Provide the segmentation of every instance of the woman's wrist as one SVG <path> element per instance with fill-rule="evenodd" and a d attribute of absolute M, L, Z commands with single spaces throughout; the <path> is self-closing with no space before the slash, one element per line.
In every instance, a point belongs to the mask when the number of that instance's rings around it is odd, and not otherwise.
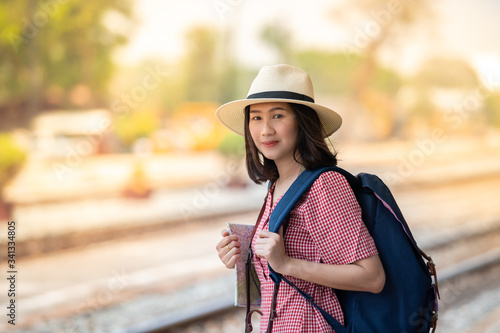
<path fill-rule="evenodd" d="M 290 276 L 315 283 L 318 283 L 313 277 L 315 273 L 322 264 L 317 263 L 299 259 L 293 258 L 288 257 L 288 259 L 284 265 L 283 265 L 281 274 L 284 275 Z"/>
<path fill-rule="evenodd" d="M 296 268 L 297 263 L 297 259 L 292 258 L 287 256 L 283 263 L 279 268 L 279 273 L 283 275 L 294 276 L 294 268 Z"/>

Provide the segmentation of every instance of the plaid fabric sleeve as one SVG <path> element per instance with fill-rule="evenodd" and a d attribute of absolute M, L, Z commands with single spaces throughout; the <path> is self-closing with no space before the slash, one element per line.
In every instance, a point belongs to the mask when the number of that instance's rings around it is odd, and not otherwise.
<path fill-rule="evenodd" d="M 330 264 L 347 264 L 378 254 L 376 246 L 361 218 L 361 209 L 346 179 L 337 172 L 326 172 L 319 177 L 312 186 L 305 200 L 304 211 L 306 223 L 312 238 L 321 256 L 321 261 Z"/>

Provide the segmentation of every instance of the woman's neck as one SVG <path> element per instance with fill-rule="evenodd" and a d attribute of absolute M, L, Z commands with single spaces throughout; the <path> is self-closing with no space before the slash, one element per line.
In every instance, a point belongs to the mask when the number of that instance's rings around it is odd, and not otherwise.
<path fill-rule="evenodd" d="M 277 183 L 283 184 L 284 183 L 290 183 L 294 181 L 297 177 L 301 168 L 302 165 L 294 159 L 291 159 L 291 160 L 277 164 L 276 165 L 278 170 L 279 176 Z"/>
<path fill-rule="evenodd" d="M 285 163 L 277 164 L 279 174 L 279 178 L 276 180 L 272 200 L 273 206 L 279 198 L 285 193 L 298 176 L 302 166 L 301 164 L 294 160 Z"/>

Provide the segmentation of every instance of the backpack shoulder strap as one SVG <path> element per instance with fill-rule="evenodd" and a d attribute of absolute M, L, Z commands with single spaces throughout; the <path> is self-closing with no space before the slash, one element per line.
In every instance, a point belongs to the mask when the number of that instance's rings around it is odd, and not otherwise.
<path fill-rule="evenodd" d="M 303 171 L 290 187 L 280 200 L 271 214 L 269 222 L 269 231 L 277 233 L 290 212 L 302 196 L 312 185 L 321 174 L 328 171 L 335 171 L 341 173 L 348 181 L 351 187 L 355 187 L 360 186 L 356 178 L 348 172 L 338 167 L 325 167 L 314 170 L 307 170 Z M 270 276 L 274 283 L 275 292 L 276 291 L 282 279 L 300 294 L 322 314 L 327 322 L 334 328 L 336 332 L 342 333 L 346 330 L 337 320 L 312 301 L 312 297 L 301 290 L 281 274 L 276 272 L 269 265 Z M 271 314 L 270 321 L 271 322 Z"/>
<path fill-rule="evenodd" d="M 289 188 L 280 200 L 274 209 L 270 217 L 269 226 L 269 231 L 277 233 L 288 215 L 305 192 L 308 191 L 317 178 L 323 173 L 329 171 L 334 171 L 338 172 L 344 176 L 350 184 L 351 188 L 355 188 L 360 186 L 360 184 L 356 177 L 343 169 L 337 167 L 332 166 L 328 167 L 324 167 L 313 170 L 304 170 Z"/>

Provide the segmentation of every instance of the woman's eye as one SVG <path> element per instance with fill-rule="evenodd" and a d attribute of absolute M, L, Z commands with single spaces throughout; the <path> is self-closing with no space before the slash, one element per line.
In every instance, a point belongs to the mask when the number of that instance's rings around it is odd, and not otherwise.
<path fill-rule="evenodd" d="M 255 121 L 256 120 L 260 120 L 260 116 L 255 116 L 250 119 Z"/>
<path fill-rule="evenodd" d="M 279 114 L 275 114 L 274 117 L 274 118 L 279 119 L 279 118 L 283 118 L 283 115 Z"/>

